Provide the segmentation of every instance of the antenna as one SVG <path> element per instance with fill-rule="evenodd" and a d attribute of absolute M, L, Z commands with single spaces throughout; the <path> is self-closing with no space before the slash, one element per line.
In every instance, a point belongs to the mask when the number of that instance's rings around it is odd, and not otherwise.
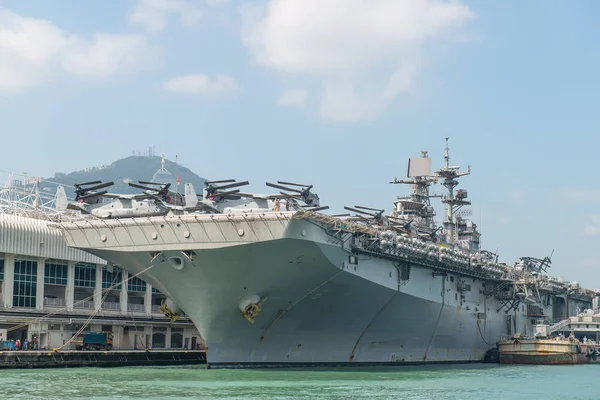
<path fill-rule="evenodd" d="M 449 167 L 449 137 L 446 137 L 445 139 L 446 143 L 445 152 L 445 159 L 446 169 L 450 168 Z"/>
<path fill-rule="evenodd" d="M 175 157 L 176 161 L 175 166 L 176 184 L 176 193 L 179 193 L 178 188 L 180 180 L 179 181 L 178 168 L 178 156 L 176 153 Z"/>
<path fill-rule="evenodd" d="M 479 222 L 479 232 L 481 236 L 480 235 L 480 246 L 482 241 L 481 237 L 482 235 L 483 237 L 482 224 L 482 205 L 480 202 L 479 209 L 480 207 L 479 217 L 480 221 Z"/>
<path fill-rule="evenodd" d="M 455 192 L 453 191 L 458 184 L 457 178 L 470 174 L 470 168 L 465 172 L 459 172 L 459 166 L 455 166 L 451 167 L 449 161 L 449 137 L 446 137 L 445 156 L 445 168 L 436 171 L 436 176 L 442 180 L 441 184 L 447 189 L 447 194 L 442 197 L 442 202 L 446 204 L 446 216 L 443 223 L 446 234 L 446 241 L 453 244 L 457 238 L 455 214 L 459 209 L 466 205 L 471 205 L 470 201 L 466 200 L 468 195 L 467 191 L 461 189 Z"/>

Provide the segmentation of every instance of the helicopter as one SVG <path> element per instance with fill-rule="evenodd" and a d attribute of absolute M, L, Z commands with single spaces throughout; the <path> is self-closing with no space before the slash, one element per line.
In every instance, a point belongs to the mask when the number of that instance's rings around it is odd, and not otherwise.
<path fill-rule="evenodd" d="M 184 197 L 180 194 L 169 190 L 171 183 L 161 183 L 149 181 L 138 181 L 138 184 L 129 182 L 128 185 L 135 188 L 143 189 L 145 194 L 155 194 L 164 202 L 171 205 L 180 206 L 184 206 L 185 202 Z M 148 185 L 157 186 L 159 188 L 152 187 Z"/>
<path fill-rule="evenodd" d="M 202 194 L 197 194 L 192 183 L 186 183 L 184 189 L 185 196 L 184 199 L 185 206 L 176 209 L 183 211 L 199 211 L 207 213 L 220 213 L 227 212 L 229 208 L 241 208 L 247 211 L 253 209 L 261 209 L 263 212 L 267 205 L 265 204 L 255 204 L 247 200 L 253 198 L 252 194 L 243 193 L 238 189 L 233 188 L 249 185 L 249 181 L 236 182 L 236 179 L 223 179 L 219 180 L 205 181 Z"/>
<path fill-rule="evenodd" d="M 219 180 L 206 181 L 202 194 L 196 194 L 192 184 L 185 184 L 185 206 L 181 209 L 189 211 L 200 211 L 212 213 L 247 212 L 258 212 L 279 211 L 280 207 L 285 207 L 286 211 L 295 210 L 318 211 L 328 209 L 328 206 L 319 206 L 317 195 L 308 191 L 313 185 L 302 185 L 278 181 L 279 184 L 286 184 L 310 188 L 299 190 L 268 183 L 266 185 L 290 191 L 294 193 L 281 192 L 277 194 L 261 194 L 241 192 L 238 188 L 250 184 L 246 181 L 238 182 L 234 179 L 223 179 Z M 280 200 L 285 200 L 281 206 Z M 300 202 L 306 204 L 301 206 Z"/>
<path fill-rule="evenodd" d="M 280 189 L 279 194 L 273 195 L 269 195 L 277 201 L 274 205 L 275 210 L 278 210 L 279 205 L 279 201 L 285 199 L 285 207 L 286 211 L 295 210 L 312 211 L 314 212 L 329 209 L 329 206 L 321 206 L 319 196 L 315 193 L 310 191 L 314 186 L 284 181 L 277 181 L 277 184 L 266 182 L 267 186 Z M 293 186 L 301 189 L 291 188 L 287 186 Z"/>
<path fill-rule="evenodd" d="M 266 182 L 267 186 L 275 188 L 280 189 L 280 194 L 284 196 L 284 198 L 289 198 L 301 201 L 305 203 L 306 207 L 315 208 L 320 208 L 320 200 L 318 195 L 310 191 L 313 187 L 313 185 L 307 185 L 284 181 L 277 181 L 277 184 Z M 292 188 L 287 186 L 294 186 L 302 189 Z"/>
<path fill-rule="evenodd" d="M 201 194 L 197 194 L 192 184 L 190 183 L 185 184 L 185 208 L 189 211 L 199 211 L 211 213 L 220 213 L 237 212 L 242 211 L 247 212 L 258 211 L 263 212 L 272 210 L 275 197 L 270 195 L 263 195 L 241 192 L 240 189 L 234 189 L 242 186 L 249 185 L 248 181 L 237 182 L 235 179 L 223 179 L 219 180 L 205 181 L 205 186 Z"/>
<path fill-rule="evenodd" d="M 345 206 L 344 205 L 344 209 L 357 213 L 355 216 L 349 219 L 368 225 L 376 225 L 380 227 L 385 226 L 391 226 L 390 220 L 383 214 L 385 210 L 362 206 L 357 206 L 357 205 L 353 207 Z"/>
<path fill-rule="evenodd" d="M 105 190 L 98 190 L 111 186 L 113 182 L 104 183 L 97 181 L 76 184 L 76 201 L 68 202 L 63 186 L 57 189 L 56 208 L 60 210 L 65 209 L 77 210 L 101 218 L 144 217 L 165 215 L 170 212 L 178 214 L 196 212 L 205 213 L 254 212 L 279 211 L 279 201 L 284 200 L 286 210 L 296 210 L 317 211 L 328 209 L 328 206 L 320 206 L 318 196 L 310 191 L 311 185 L 302 185 L 278 181 L 279 185 L 274 186 L 293 192 L 266 195 L 241 192 L 238 188 L 250 184 L 246 181 L 238 182 L 234 179 L 204 181 L 205 186 L 201 194 L 197 194 L 192 183 L 187 183 L 184 187 L 184 195 L 169 191 L 170 184 L 163 184 L 147 181 L 137 181 L 140 183 L 127 183 L 132 187 L 145 190 L 143 194 L 127 195 L 109 193 Z M 282 186 L 283 183 L 302 187 L 302 189 L 292 189 Z M 105 198 L 111 199 L 108 203 Z"/>
<path fill-rule="evenodd" d="M 68 201 L 63 185 L 57 187 L 56 203 L 56 210 L 64 210 L 68 209 L 78 211 L 92 215 L 98 218 L 108 219 L 113 218 L 154 216 L 166 215 L 170 210 L 155 194 L 148 193 L 129 195 L 115 194 L 109 193 L 105 190 L 97 191 L 115 184 L 112 182 L 103 183 L 100 181 L 92 181 L 83 183 L 75 184 L 75 201 Z M 113 199 L 105 202 L 105 198 Z"/>

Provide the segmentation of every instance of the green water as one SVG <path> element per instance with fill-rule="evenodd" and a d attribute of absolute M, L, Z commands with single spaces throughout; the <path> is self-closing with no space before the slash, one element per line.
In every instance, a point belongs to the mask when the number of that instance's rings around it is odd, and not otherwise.
<path fill-rule="evenodd" d="M 284 370 L 207 370 L 201 367 L 133 367 L 111 368 L 71 368 L 36 370 L 0 370 L 0 399 L 237 399 L 449 399 L 465 400 L 474 399 L 600 399 L 600 387 L 596 378 L 600 373 L 600 365 L 556 366 L 505 366 L 482 364 L 462 366 L 378 368 L 374 369 Z"/>

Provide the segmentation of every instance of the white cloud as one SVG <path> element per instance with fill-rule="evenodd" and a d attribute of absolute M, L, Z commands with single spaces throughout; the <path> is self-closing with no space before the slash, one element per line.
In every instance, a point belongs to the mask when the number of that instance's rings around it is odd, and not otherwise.
<path fill-rule="evenodd" d="M 172 14 L 179 18 L 181 24 L 185 26 L 192 26 L 198 23 L 202 17 L 202 13 L 197 1 L 183 0 L 139 0 L 138 4 L 129 17 L 129 22 L 133 25 L 140 26 L 150 32 L 159 32 L 164 30 L 167 24 L 167 20 Z"/>
<path fill-rule="evenodd" d="M 236 89 L 236 83 L 232 77 L 225 75 L 219 75 L 213 78 L 203 74 L 194 74 L 170 79 L 164 82 L 163 87 L 171 92 L 181 94 L 218 94 L 232 91 Z"/>
<path fill-rule="evenodd" d="M 384 109 L 401 93 L 411 90 L 414 78 L 418 68 L 424 42 L 448 33 L 474 16 L 468 8 L 457 1 L 447 2 L 427 0 L 269 0 L 265 8 L 254 6 L 245 6 L 240 9 L 242 17 L 242 40 L 259 64 L 288 73 L 307 74 L 318 78 L 322 85 L 319 108 L 322 115 L 331 119 L 348 121 L 373 117 Z"/>
<path fill-rule="evenodd" d="M 583 233 L 585 235 L 590 235 L 588 236 L 596 235 L 600 235 L 600 214 L 595 214 L 590 217 L 590 221 L 584 226 Z"/>
<path fill-rule="evenodd" d="M 292 89 L 284 92 L 280 96 L 277 101 L 277 105 L 281 106 L 292 107 L 301 107 L 305 106 L 308 98 L 308 91 L 304 89 Z"/>
<path fill-rule="evenodd" d="M 97 34 L 91 40 L 72 34 L 66 33 L 49 21 L 33 18 L 23 17 L 7 9 L 0 7 L 0 91 L 17 92 L 40 84 L 55 72 L 62 70 L 83 77 L 103 77 L 124 70 L 130 70 L 148 65 L 151 60 L 146 56 L 154 51 L 144 37 L 137 35 L 119 35 Z"/>
<path fill-rule="evenodd" d="M 73 51 L 68 52 L 63 59 L 63 65 L 66 70 L 82 77 L 105 77 L 120 70 L 135 70 L 144 65 L 151 63 L 154 56 L 158 54 L 158 50 L 150 47 L 145 37 L 138 35 L 119 35 L 95 34 L 92 40 L 78 40 L 73 46 Z"/>

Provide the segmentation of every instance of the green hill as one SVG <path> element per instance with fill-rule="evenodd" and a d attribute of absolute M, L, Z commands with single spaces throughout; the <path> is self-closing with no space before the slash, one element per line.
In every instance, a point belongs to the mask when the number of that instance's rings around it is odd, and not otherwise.
<path fill-rule="evenodd" d="M 112 193 L 132 194 L 140 193 L 141 189 L 130 187 L 126 182 L 152 181 L 155 174 L 161 167 L 161 157 L 155 156 L 132 156 L 116 161 L 109 165 L 68 173 L 58 173 L 47 179 L 48 181 L 63 184 L 69 197 L 74 196 L 72 184 L 99 180 L 103 182 L 113 181 L 115 185 L 105 189 Z M 192 183 L 198 193 L 204 185 L 205 179 L 197 175 L 188 169 L 165 159 L 165 168 L 170 172 L 173 180 L 179 175 L 180 179 L 179 192 L 183 193 L 183 183 Z M 55 193 L 56 185 L 43 181 L 40 186 L 41 191 Z M 170 190 L 175 190 L 175 185 L 173 181 Z"/>

